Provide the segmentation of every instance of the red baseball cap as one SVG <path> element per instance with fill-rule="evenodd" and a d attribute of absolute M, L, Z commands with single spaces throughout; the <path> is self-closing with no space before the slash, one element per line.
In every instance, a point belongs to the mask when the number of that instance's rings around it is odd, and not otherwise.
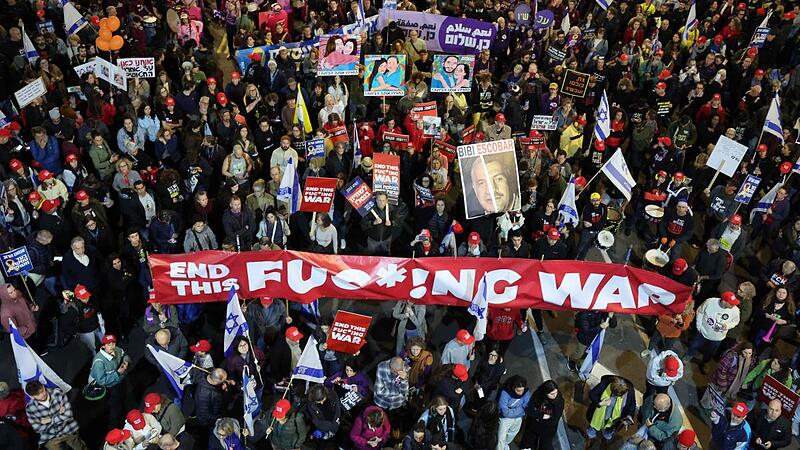
<path fill-rule="evenodd" d="M 587 183 L 587 182 L 586 178 L 582 176 L 578 176 L 577 178 L 576 176 L 575 182 L 576 186 L 583 187 L 585 187 Z"/>
<path fill-rule="evenodd" d="M 749 412 L 748 409 L 747 405 L 743 402 L 738 402 L 733 406 L 732 410 L 732 414 L 737 417 L 741 418 L 745 418 Z"/>
<path fill-rule="evenodd" d="M 737 7 L 738 10 L 745 10 L 747 9 L 747 5 L 744 3 L 742 2 L 738 4 Z"/>
<path fill-rule="evenodd" d="M 754 74 L 757 76 L 763 76 L 765 73 L 766 72 L 762 69 L 757 69 Z"/>
<path fill-rule="evenodd" d="M 422 229 L 418 236 L 422 237 L 431 238 L 432 236 L 430 230 L 426 229 Z"/>
<path fill-rule="evenodd" d="M 21 130 L 21 126 L 18 122 L 14 121 L 9 124 L 9 129 L 12 131 L 17 131 Z"/>
<path fill-rule="evenodd" d="M 480 235 L 476 232 L 471 232 L 468 237 L 468 243 L 471 244 L 476 245 L 480 244 L 481 240 Z"/>
<path fill-rule="evenodd" d="M 468 331 L 464 329 L 460 329 L 457 333 L 456 335 L 456 339 L 463 344 L 469 345 L 475 342 L 475 337 L 468 332 Z"/>
<path fill-rule="evenodd" d="M 29 202 L 34 203 L 34 202 L 38 203 L 42 198 L 41 194 L 37 191 L 33 191 L 28 194 L 27 198 Z"/>
<path fill-rule="evenodd" d="M 656 175 L 658 177 L 667 177 L 667 172 L 663 170 L 659 170 Z"/>
<path fill-rule="evenodd" d="M 686 447 L 690 447 L 694 445 L 696 438 L 696 434 L 693 430 L 687 429 L 682 431 L 678 436 L 678 443 Z"/>
<path fill-rule="evenodd" d="M 560 238 L 560 233 L 558 229 L 554 227 L 551 227 L 547 232 L 547 237 L 552 240 L 559 240 Z"/>
<path fill-rule="evenodd" d="M 764 152 L 768 151 L 768 146 L 765 144 L 759 144 L 757 148 L 757 151 L 760 152 Z"/>
<path fill-rule="evenodd" d="M 56 200 L 55 200 L 50 199 L 46 200 L 42 203 L 41 208 L 45 213 L 48 213 L 53 211 L 58 208 L 59 202 Z"/>
<path fill-rule="evenodd" d="M 668 136 L 663 136 L 658 138 L 658 143 L 662 144 L 668 147 L 672 145 L 672 139 Z"/>
<path fill-rule="evenodd" d="M 735 306 L 741 303 L 740 302 L 740 301 L 732 291 L 725 291 L 725 292 L 721 294 L 721 300 L 722 300 Z"/>
<path fill-rule="evenodd" d="M 17 159 L 12 159 L 10 162 L 10 168 L 15 172 L 23 168 L 23 163 Z"/>
<path fill-rule="evenodd" d="M 794 12 L 792 11 L 791 11 L 784 14 L 783 18 L 789 20 L 794 20 L 796 16 Z"/>
<path fill-rule="evenodd" d="M 75 196 L 76 200 L 80 201 L 84 201 L 89 199 L 89 197 L 88 193 L 84 190 L 80 190 L 76 192 Z"/>
<path fill-rule="evenodd" d="M 257 53 L 255 52 L 250 54 L 249 53 L 248 58 L 251 60 L 255 62 L 260 62 L 262 58 L 261 53 Z"/>
<path fill-rule="evenodd" d="M 622 53 L 618 58 L 619 60 L 623 62 L 627 62 L 629 59 L 629 58 L 628 54 L 624 53 Z"/>
<path fill-rule="evenodd" d="M 729 222 L 734 225 L 741 225 L 742 223 L 742 219 L 741 215 L 737 214 L 734 214 L 734 215 L 730 217 Z"/>
<path fill-rule="evenodd" d="M 290 327 L 286 330 L 285 335 L 285 337 L 293 341 L 297 342 L 301 340 L 304 336 L 298 329 L 297 327 Z"/>
<path fill-rule="evenodd" d="M 721 35 L 716 35 L 714 38 L 714 42 L 717 44 L 721 44 L 723 41 L 723 36 Z"/>
<path fill-rule="evenodd" d="M 73 153 L 69 153 L 65 158 L 66 162 L 68 163 L 72 161 L 76 161 L 79 159 L 77 155 Z"/>
<path fill-rule="evenodd" d="M 716 93 L 712 95 L 712 100 L 721 100 L 721 95 L 718 93 Z"/>
<path fill-rule="evenodd" d="M 211 350 L 211 345 L 209 341 L 204 339 L 200 339 L 196 344 L 189 347 L 190 351 L 194 353 L 201 352 L 207 352 Z"/>
<path fill-rule="evenodd" d="M 604 141 L 599 139 L 595 139 L 594 143 L 594 147 L 598 150 L 600 151 L 604 151 L 606 149 L 606 145 Z"/>
<path fill-rule="evenodd" d="M 228 104 L 228 100 L 226 94 L 222 92 L 218 92 L 216 96 L 217 101 L 220 105 L 224 107 Z"/>
<path fill-rule="evenodd" d="M 115 428 L 110 431 L 106 434 L 105 442 L 111 445 L 117 445 L 125 441 L 131 437 L 131 432 L 128 430 L 124 430 Z"/>
<path fill-rule="evenodd" d="M 758 54 L 758 48 L 754 47 L 750 47 L 747 51 L 747 55 L 752 58 L 755 58 Z"/>
<path fill-rule="evenodd" d="M 85 286 L 79 284 L 75 286 L 74 292 L 75 296 L 79 299 L 84 300 L 88 300 L 91 296 L 92 295 Z"/>
<path fill-rule="evenodd" d="M 477 131 L 475 135 L 474 140 L 479 141 L 483 141 L 485 138 L 485 133 L 481 132 L 483 131 Z"/>
<path fill-rule="evenodd" d="M 495 121 L 498 122 L 506 122 L 506 119 L 504 114 L 502 113 L 497 113 L 495 117 Z"/>
<path fill-rule="evenodd" d="M 452 374 L 463 382 L 466 382 L 468 378 L 468 371 L 466 367 L 462 364 L 455 364 L 452 371 Z"/>
<path fill-rule="evenodd" d="M 102 345 L 105 345 L 109 343 L 116 343 L 117 341 L 116 337 L 111 334 L 107 334 L 102 337 L 101 341 Z"/>
<path fill-rule="evenodd" d="M 677 376 L 680 366 L 680 362 L 675 356 L 669 356 L 664 359 L 664 366 L 665 374 L 669 377 L 673 377 Z"/>
<path fill-rule="evenodd" d="M 688 265 L 687 261 L 683 258 L 677 258 L 673 264 L 672 271 L 673 275 L 680 275 L 684 273 L 687 269 Z"/>
<path fill-rule="evenodd" d="M 285 418 L 288 413 L 291 409 L 291 404 L 289 400 L 285 399 L 280 399 L 275 405 L 272 413 L 272 417 L 276 419 L 281 419 Z"/>
<path fill-rule="evenodd" d="M 679 171 L 680 172 L 676 172 L 673 176 L 676 181 L 682 181 L 686 178 L 685 177 L 684 173 Z"/>
<path fill-rule="evenodd" d="M 660 49 L 655 52 L 656 57 L 657 56 L 662 56 L 664 55 L 664 51 Z"/>
<path fill-rule="evenodd" d="M 670 70 L 666 69 L 663 69 L 659 74 L 657 78 L 661 80 L 664 80 L 668 78 L 672 75 Z"/>
<path fill-rule="evenodd" d="M 154 412 L 155 408 L 161 402 L 161 398 L 160 394 L 156 393 L 148 393 L 144 398 L 144 409 L 143 407 L 144 412 L 149 414 Z"/>
<path fill-rule="evenodd" d="M 10 137 L 11 135 L 11 133 L 9 129 L 7 128 L 4 128 L 0 129 L 0 137 Z"/>
<path fill-rule="evenodd" d="M 238 72 L 232 72 L 231 74 L 231 78 L 234 79 L 239 79 L 241 78 L 241 74 Z"/>
<path fill-rule="evenodd" d="M 217 82 L 216 78 L 212 77 L 208 77 L 206 81 L 208 85 L 209 84 L 217 84 Z"/>
<path fill-rule="evenodd" d="M 663 82 L 658 82 L 655 87 L 658 89 L 664 90 L 667 88 L 667 84 L 666 83 L 662 81 Z"/>
<path fill-rule="evenodd" d="M 40 182 L 42 182 L 48 179 L 53 178 L 54 175 L 49 171 L 45 169 L 45 170 L 40 171 L 38 174 L 38 178 Z"/>
<path fill-rule="evenodd" d="M 175 99 L 172 97 L 167 97 L 165 100 L 165 105 L 168 106 L 175 106 Z"/>
<path fill-rule="evenodd" d="M 269 306 L 272 305 L 273 301 L 273 299 L 272 297 L 264 296 L 259 299 L 261 305 L 265 306 Z"/>
<path fill-rule="evenodd" d="M 142 414 L 139 410 L 134 409 L 129 411 L 126 417 L 127 422 L 130 424 L 133 429 L 139 431 L 143 429 L 146 424 L 144 418 Z"/>
<path fill-rule="evenodd" d="M 705 44 L 707 42 L 707 38 L 704 36 L 700 36 L 697 40 L 699 44 Z"/>
<path fill-rule="evenodd" d="M 578 116 L 577 117 L 575 120 L 578 124 L 583 126 L 586 125 L 587 121 L 585 117 L 582 115 Z"/>

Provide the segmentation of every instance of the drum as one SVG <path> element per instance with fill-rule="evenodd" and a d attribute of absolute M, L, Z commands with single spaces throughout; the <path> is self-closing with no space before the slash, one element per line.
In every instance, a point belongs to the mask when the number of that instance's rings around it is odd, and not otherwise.
<path fill-rule="evenodd" d="M 648 250 L 645 254 L 645 268 L 652 269 L 660 269 L 664 267 L 669 261 L 669 255 L 657 248 Z"/>
<path fill-rule="evenodd" d="M 656 205 L 646 205 L 645 208 L 645 215 L 650 223 L 660 223 L 663 218 L 664 214 L 664 208 Z"/>
<path fill-rule="evenodd" d="M 178 13 L 173 9 L 168 9 L 166 16 L 166 20 L 167 24 L 171 30 L 175 33 L 179 33 L 180 23 L 180 19 Z"/>
<path fill-rule="evenodd" d="M 613 233 L 608 230 L 603 230 L 598 233 L 595 244 L 601 250 L 607 250 L 613 247 L 615 239 Z"/>
<path fill-rule="evenodd" d="M 247 12 L 249 13 L 253 13 L 258 11 L 259 9 L 258 4 L 254 2 L 251 2 L 246 5 Z"/>
<path fill-rule="evenodd" d="M 143 27 L 146 28 L 152 29 L 156 28 L 157 18 L 153 16 L 148 15 L 143 17 L 142 21 L 143 23 Z"/>
<path fill-rule="evenodd" d="M 606 216 L 607 223 L 605 229 L 615 233 L 618 231 L 620 223 L 622 222 L 623 216 L 621 211 L 616 208 L 612 207 L 607 207 L 607 218 Z"/>

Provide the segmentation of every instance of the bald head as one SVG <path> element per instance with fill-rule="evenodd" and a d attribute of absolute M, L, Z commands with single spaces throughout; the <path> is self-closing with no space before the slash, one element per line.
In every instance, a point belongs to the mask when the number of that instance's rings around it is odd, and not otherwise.
<path fill-rule="evenodd" d="M 669 395 L 661 393 L 656 395 L 654 399 L 654 409 L 659 410 L 657 411 L 663 412 L 669 409 L 671 405 L 671 400 Z"/>
<path fill-rule="evenodd" d="M 161 346 L 166 348 L 169 344 L 171 339 L 171 334 L 169 330 L 165 329 L 159 329 L 155 334 L 155 339 L 157 343 Z"/>
<path fill-rule="evenodd" d="M 776 420 L 780 417 L 782 410 L 782 404 L 780 400 L 776 398 L 772 400 L 768 403 L 766 413 L 768 421 L 772 422 Z"/>

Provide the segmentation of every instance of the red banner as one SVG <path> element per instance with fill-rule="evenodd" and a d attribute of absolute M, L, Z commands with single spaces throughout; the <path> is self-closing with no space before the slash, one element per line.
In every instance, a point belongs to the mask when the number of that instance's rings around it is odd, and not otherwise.
<path fill-rule="evenodd" d="M 308 177 L 303 192 L 303 196 L 301 204 L 300 211 L 315 212 L 325 213 L 329 212 L 334 199 L 338 180 L 334 178 Z"/>
<path fill-rule="evenodd" d="M 766 376 L 757 397 L 758 401 L 766 403 L 776 398 L 781 401 L 782 409 L 782 415 L 786 418 L 791 421 L 800 399 L 800 395 L 788 388 L 779 381 L 771 376 Z"/>
<path fill-rule="evenodd" d="M 384 135 L 384 141 L 390 144 L 391 148 L 399 150 L 407 150 L 408 144 L 410 139 L 409 135 L 405 134 L 386 132 Z"/>
<path fill-rule="evenodd" d="M 447 158 L 448 162 L 452 162 L 455 158 L 457 152 L 456 150 L 456 146 L 452 145 L 440 140 L 435 140 L 433 146 L 437 149 Z"/>
<path fill-rule="evenodd" d="M 348 142 L 349 140 L 348 134 L 347 127 L 343 125 L 336 127 L 329 130 L 331 143 L 335 144 L 341 142 Z"/>
<path fill-rule="evenodd" d="M 333 324 L 331 325 L 326 344 L 328 349 L 351 354 L 357 353 L 366 342 L 366 336 L 372 317 L 340 310 L 336 314 Z"/>
<path fill-rule="evenodd" d="M 414 122 L 421 120 L 424 116 L 434 117 L 438 116 L 437 107 L 437 103 L 434 101 L 430 101 L 432 102 L 419 103 L 412 107 L 409 114 L 411 118 Z"/>
<path fill-rule="evenodd" d="M 237 286 L 240 298 L 253 298 L 267 296 L 307 302 L 326 297 L 351 299 L 396 301 L 407 298 L 423 304 L 466 306 L 471 302 L 481 278 L 485 276 L 489 304 L 518 308 L 530 307 L 555 310 L 593 310 L 652 315 L 681 313 L 691 293 L 691 288 L 650 271 L 617 264 L 576 261 L 544 261 L 508 258 L 472 258 L 462 257 L 402 258 L 320 254 L 291 251 L 254 251 L 238 253 L 219 251 L 203 251 L 187 254 L 165 255 L 149 255 L 157 298 L 166 304 L 221 301 L 227 300 L 229 286 Z"/>

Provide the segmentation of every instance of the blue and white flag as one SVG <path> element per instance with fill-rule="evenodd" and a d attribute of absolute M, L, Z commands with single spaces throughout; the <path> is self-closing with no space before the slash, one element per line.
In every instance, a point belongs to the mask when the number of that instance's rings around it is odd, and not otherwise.
<path fill-rule="evenodd" d="M 299 210 L 301 201 L 301 195 L 302 195 L 295 165 L 293 158 L 289 158 L 289 160 L 282 178 L 278 189 L 277 200 L 287 202 L 290 208 L 288 213 L 292 214 L 295 213 Z"/>
<path fill-rule="evenodd" d="M 439 252 L 444 255 L 450 247 L 456 248 L 455 241 L 456 240 L 454 227 L 458 224 L 454 219 L 450 225 L 448 230 L 444 237 L 443 237 L 439 247 Z"/>
<path fill-rule="evenodd" d="M 249 368 L 246 364 L 243 369 L 243 378 L 242 382 L 243 398 L 243 416 L 245 424 L 251 436 L 254 436 L 254 418 L 257 417 L 260 412 L 261 408 L 260 402 L 255 390 L 256 386 L 256 379 L 250 375 Z"/>
<path fill-rule="evenodd" d="M 602 166 L 601 170 L 625 197 L 630 201 L 632 194 L 632 190 L 636 183 L 629 170 L 621 150 L 617 149 L 613 156 Z"/>
<path fill-rule="evenodd" d="M 693 0 L 685 23 L 682 39 L 687 42 L 692 29 L 698 25 L 696 10 L 696 0 Z"/>
<path fill-rule="evenodd" d="M 600 333 L 597 334 L 591 344 L 587 349 L 587 354 L 579 370 L 579 375 L 582 380 L 588 380 L 595 364 L 599 359 L 600 354 L 606 332 L 606 329 L 601 329 Z"/>
<path fill-rule="evenodd" d="M 366 17 L 365 15 L 365 11 L 363 3 L 363 0 L 358 0 L 358 16 L 357 21 L 359 24 L 360 29 L 363 34 L 368 32 L 365 21 Z"/>
<path fill-rule="evenodd" d="M 784 143 L 783 130 L 781 125 L 780 100 L 777 92 L 775 96 L 772 100 L 770 107 L 766 116 L 762 131 L 771 134 L 779 139 L 782 146 Z"/>
<path fill-rule="evenodd" d="M 481 278 L 471 303 L 468 309 L 468 313 L 476 317 L 477 321 L 473 333 L 475 339 L 479 341 L 483 339 L 486 333 L 488 321 L 488 290 L 485 273 Z"/>
<path fill-rule="evenodd" d="M 607 11 L 609 6 L 613 3 L 613 0 L 596 0 L 597 4 L 605 11 Z"/>
<path fill-rule="evenodd" d="M 397 10 L 397 0 L 385 0 L 383 4 L 383 5 L 382 9 L 393 10 Z"/>
<path fill-rule="evenodd" d="M 750 42 L 749 47 L 762 48 L 766 40 L 767 35 L 769 34 L 770 28 L 768 24 L 772 14 L 772 11 L 769 11 L 764 18 L 758 27 L 754 31 Z"/>
<path fill-rule="evenodd" d="M 751 211 L 750 216 L 750 222 L 752 223 L 754 218 L 756 214 L 766 214 L 767 212 L 772 206 L 775 200 L 778 191 L 781 187 L 783 183 L 777 183 L 762 197 Z"/>
<path fill-rule="evenodd" d="M 312 335 L 308 340 L 299 360 L 297 365 L 293 371 L 293 378 L 307 381 L 315 383 L 324 383 L 325 377 L 317 348 L 317 342 Z"/>
<path fill-rule="evenodd" d="M 579 220 L 576 204 L 575 181 L 575 177 L 572 175 L 558 204 L 558 214 L 561 219 L 562 225 L 572 224 L 574 225 L 578 224 Z"/>
<path fill-rule="evenodd" d="M 249 327 L 243 314 L 241 308 L 238 295 L 235 287 L 231 287 L 227 303 L 226 318 L 224 328 L 224 356 L 227 357 L 237 349 L 231 348 L 235 338 L 241 336 L 245 336 L 249 341 Z"/>
<path fill-rule="evenodd" d="M 560 27 L 562 31 L 566 34 L 568 34 L 571 27 L 569 16 L 569 14 L 564 14 L 564 16 L 562 19 Z"/>
<path fill-rule="evenodd" d="M 611 132 L 611 127 L 610 110 L 608 101 L 606 91 L 604 90 L 597 112 L 596 122 L 594 131 L 597 138 L 604 141 L 607 139 Z"/>
<path fill-rule="evenodd" d="M 161 368 L 164 374 L 180 398 L 182 398 L 186 384 L 189 382 L 192 363 L 172 355 L 147 343 L 147 347 Z"/>
<path fill-rule="evenodd" d="M 2 110 L 0 110 L 0 129 L 7 127 L 11 122 Z"/>
<path fill-rule="evenodd" d="M 39 55 L 32 42 L 25 31 L 24 26 L 23 25 L 22 30 L 23 45 L 24 53 L 26 58 L 30 64 L 34 64 L 38 59 Z"/>
<path fill-rule="evenodd" d="M 65 31 L 68 36 L 78 32 L 88 24 L 87 20 L 81 15 L 72 3 L 66 0 L 63 4 L 64 22 Z"/>
<path fill-rule="evenodd" d="M 798 160 L 794 163 L 792 171 L 795 173 L 800 173 L 800 158 L 798 158 Z"/>
<path fill-rule="evenodd" d="M 363 154 L 360 146 L 360 142 L 358 134 L 357 124 L 354 121 L 353 128 L 353 168 L 359 167 Z"/>
<path fill-rule="evenodd" d="M 18 380 L 23 388 L 31 381 L 38 381 L 48 388 L 52 388 L 56 387 L 60 389 L 65 393 L 70 392 L 71 386 L 61 379 L 27 344 L 14 323 L 13 320 L 9 319 L 9 327 L 11 338 L 11 343 L 17 369 Z"/>

